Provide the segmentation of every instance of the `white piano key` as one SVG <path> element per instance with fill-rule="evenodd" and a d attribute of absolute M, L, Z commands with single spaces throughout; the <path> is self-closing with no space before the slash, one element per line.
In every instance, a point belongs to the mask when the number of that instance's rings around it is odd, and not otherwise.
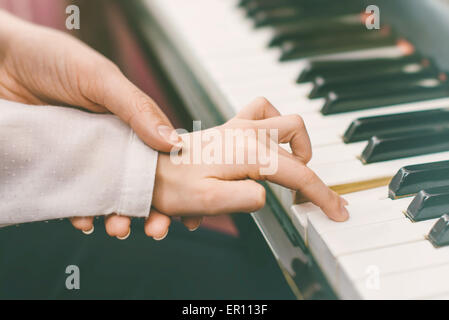
<path fill-rule="evenodd" d="M 334 257 L 352 253 L 386 247 L 414 241 L 424 240 L 426 235 L 435 223 L 436 219 L 413 223 L 400 212 L 393 210 L 391 213 L 391 220 L 359 226 L 351 227 L 342 227 L 338 230 L 334 230 L 318 234 Z M 310 245 L 312 245 L 312 236 L 315 236 L 315 229 L 312 221 L 309 216 L 307 227 L 307 234 Z M 371 214 L 376 214 L 376 208 L 372 209 Z M 385 210 L 385 208 L 378 208 L 377 210 Z"/>
<path fill-rule="evenodd" d="M 342 185 L 358 182 L 367 181 L 380 178 L 392 177 L 400 168 L 408 165 L 431 162 L 447 160 L 449 159 L 449 152 L 440 152 L 442 153 L 437 153 L 413 157 L 388 161 L 375 163 L 364 165 L 361 161 L 357 159 L 332 163 L 320 163 L 316 165 L 310 165 L 310 168 L 314 170 L 322 179 L 327 184 L 331 186 Z M 323 152 L 319 152 L 328 159 L 339 156 L 336 154 Z M 316 155 L 319 149 L 314 151 L 314 158 Z"/>
<path fill-rule="evenodd" d="M 423 297 L 423 299 L 434 300 L 449 300 L 449 292 L 444 292 L 446 293 L 434 295 L 427 297 Z"/>
<path fill-rule="evenodd" d="M 408 272 L 383 275 L 381 272 L 379 279 L 379 286 L 372 286 L 363 280 L 356 282 L 355 286 L 360 295 L 364 299 L 420 299 L 435 295 L 447 293 L 449 286 L 449 277 L 447 277 L 449 270 L 449 263 L 444 265 L 416 270 Z"/>
<path fill-rule="evenodd" d="M 351 282 L 362 281 L 369 281 L 370 274 L 366 271 L 372 266 L 376 266 L 381 275 L 389 275 L 397 273 L 403 273 L 418 269 L 429 268 L 445 264 L 449 264 L 449 247 L 436 248 L 427 240 L 412 242 L 390 247 L 356 253 L 339 257 L 338 262 L 339 268 Z"/>
<path fill-rule="evenodd" d="M 387 199 L 370 201 L 370 199 L 365 199 L 359 202 L 351 202 L 347 208 L 350 214 L 349 220 L 344 223 L 336 223 L 328 218 L 319 210 L 315 210 L 308 212 L 308 223 L 307 227 L 313 228 L 316 233 L 320 235 L 331 232 L 337 232 L 348 228 L 357 227 L 399 219 L 401 220 L 405 218 L 403 212 L 408 206 L 412 200 L 412 198 L 407 198 L 395 200 Z M 370 203 L 370 207 L 366 208 L 366 203 Z"/>
<path fill-rule="evenodd" d="M 327 271 L 328 280 L 338 292 L 349 297 L 354 298 L 359 294 L 347 288 L 352 288 L 352 283 L 365 279 L 365 271 L 374 264 L 384 273 L 398 272 L 398 269 L 410 270 L 414 268 L 431 266 L 432 262 L 441 263 L 449 259 L 449 249 L 443 252 L 436 253 L 432 245 L 424 239 L 424 235 L 428 233 L 435 220 L 413 223 L 404 217 L 402 211 L 411 203 L 412 198 L 393 200 L 386 198 L 388 188 L 382 187 L 346 195 L 349 204 L 350 219 L 344 223 L 337 223 L 330 220 L 323 214 L 319 208 L 309 203 L 294 206 L 292 211 L 302 218 L 304 228 L 307 228 L 306 236 L 308 245 L 322 268 Z M 406 263 L 410 268 L 401 267 L 401 254 L 396 248 L 398 244 L 407 247 L 403 257 L 408 259 Z M 423 260 L 416 260 L 413 265 L 414 257 L 409 255 L 417 249 L 415 257 L 423 256 Z M 388 255 L 382 256 L 382 252 L 395 252 Z M 396 261 L 391 258 L 397 256 Z"/>
<path fill-rule="evenodd" d="M 337 231 L 333 231 L 318 235 L 315 231 L 309 219 L 307 226 L 308 245 L 320 266 L 327 271 L 328 279 L 337 290 L 339 286 L 338 268 L 337 259 L 341 256 L 372 250 L 379 248 L 385 248 L 402 244 L 407 243 L 424 240 L 426 235 L 435 222 L 435 220 L 431 220 L 418 223 L 413 223 L 404 217 L 383 222 L 354 227 L 343 228 Z M 400 216 L 400 213 L 395 214 Z"/>

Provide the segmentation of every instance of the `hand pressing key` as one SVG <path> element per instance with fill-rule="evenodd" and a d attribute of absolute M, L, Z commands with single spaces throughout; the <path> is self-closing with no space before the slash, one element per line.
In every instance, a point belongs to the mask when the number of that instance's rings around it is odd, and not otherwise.
<path fill-rule="evenodd" d="M 336 221 L 344 221 L 348 219 L 347 202 L 335 192 L 328 188 L 314 172 L 306 166 L 312 155 L 310 141 L 302 119 L 297 115 L 282 115 L 264 98 L 257 100 L 244 109 L 234 118 L 221 126 L 207 130 L 182 135 L 184 146 L 181 153 L 177 155 L 160 154 L 155 184 L 152 214 L 172 216 L 179 215 L 185 217 L 203 215 L 213 215 L 237 212 L 255 212 L 265 205 L 265 189 L 256 181 L 267 180 L 300 192 L 323 210 L 328 217 Z M 290 143 L 292 154 L 280 147 L 278 143 Z M 270 161 L 262 161 L 258 154 L 270 155 Z M 229 163 L 223 163 L 227 155 L 231 155 Z M 243 155 L 244 161 L 237 161 L 238 155 Z M 229 136 L 234 137 L 233 143 L 229 143 Z M 270 134 L 277 131 L 276 139 Z M 198 154 L 204 155 L 199 162 Z M 216 153 L 221 154 L 215 159 Z M 246 141 L 241 144 L 236 141 Z M 213 154 L 210 158 L 204 157 Z"/>

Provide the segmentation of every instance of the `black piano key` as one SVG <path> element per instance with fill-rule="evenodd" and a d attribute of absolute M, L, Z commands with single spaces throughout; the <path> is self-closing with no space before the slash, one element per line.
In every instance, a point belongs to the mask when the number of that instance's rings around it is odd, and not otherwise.
<path fill-rule="evenodd" d="M 399 170 L 392 179 L 389 185 L 389 198 L 394 199 L 406 196 L 411 196 L 422 190 L 449 185 L 449 161 L 440 161 L 414 165 L 406 166 Z"/>
<path fill-rule="evenodd" d="M 445 214 L 439 219 L 437 221 L 430 231 L 427 237 L 428 240 L 436 247 L 440 247 L 445 246 L 449 244 L 449 215 Z"/>
<path fill-rule="evenodd" d="M 346 7 L 339 5 L 335 6 L 325 6 L 315 9 L 305 9 L 298 6 L 284 6 L 271 10 L 264 10 L 256 12 L 252 17 L 253 18 L 255 27 L 273 26 L 280 25 L 297 21 L 304 19 L 324 18 L 325 17 L 334 18 L 339 15 L 344 15 L 357 14 L 364 10 L 363 6 Z"/>
<path fill-rule="evenodd" d="M 253 1 L 248 1 L 244 6 L 244 8 L 249 16 L 253 16 L 258 13 L 261 12 L 269 11 L 281 8 L 290 7 L 298 7 L 302 9 L 302 5 L 301 2 L 293 0 L 289 0 L 267 1 L 257 1 L 251 0 Z"/>
<path fill-rule="evenodd" d="M 292 24 L 277 28 L 275 34 L 269 43 L 269 47 L 279 46 L 288 41 L 308 41 L 308 40 L 330 35 L 337 37 L 349 36 L 352 34 L 366 32 L 366 27 L 361 22 L 349 23 L 338 21 L 331 22 L 327 21 L 321 21 L 318 23 L 314 21 L 298 24 Z"/>
<path fill-rule="evenodd" d="M 406 211 L 406 216 L 410 218 L 413 221 L 421 221 L 438 218 L 445 214 L 445 213 L 449 212 L 449 186 L 439 187 L 430 189 L 422 190 L 417 194 L 408 207 Z"/>
<path fill-rule="evenodd" d="M 316 56 L 328 54 L 334 54 L 349 51 L 354 51 L 364 49 L 375 48 L 387 46 L 392 46 L 396 44 L 397 40 L 396 36 L 390 33 L 385 33 L 381 31 L 368 31 L 368 30 L 363 33 L 349 37 L 336 37 L 331 35 L 327 37 L 321 37 L 308 41 L 287 41 L 282 44 L 280 61 L 286 61 L 305 58 L 312 56 Z"/>
<path fill-rule="evenodd" d="M 310 1 L 284 0 L 272 1 L 261 1 L 256 0 L 254 1 L 250 1 L 243 7 L 246 9 L 248 16 L 252 17 L 261 12 L 268 12 L 279 9 L 290 7 L 299 8 L 304 13 L 302 17 L 315 17 L 324 13 L 328 15 L 332 14 L 335 15 L 348 12 L 351 7 L 358 13 L 361 13 L 365 8 L 360 5 L 360 0 L 341 0 L 337 3 L 334 1 L 316 1 L 318 0 Z"/>
<path fill-rule="evenodd" d="M 298 83 L 302 83 L 311 81 L 319 76 L 326 77 L 344 74 L 352 74 L 360 72 L 360 70 L 364 70 L 364 72 L 372 72 L 381 68 L 386 68 L 406 65 L 412 63 L 419 63 L 424 66 L 432 64 L 430 60 L 422 57 L 420 54 L 414 54 L 410 55 L 391 58 L 380 58 L 356 60 L 325 60 L 311 61 L 302 71 L 297 80 Z"/>
<path fill-rule="evenodd" d="M 256 27 L 260 27 L 270 25 L 274 25 L 287 23 L 297 21 L 301 18 L 302 9 L 295 7 L 285 7 L 279 8 L 274 10 L 257 12 L 253 17 L 254 22 Z"/>
<path fill-rule="evenodd" d="M 449 109 L 433 109 L 431 110 L 419 111 L 402 113 L 360 118 L 353 121 L 346 131 L 343 137 L 343 141 L 346 143 L 352 143 L 367 140 L 373 136 L 380 135 L 397 135 L 406 133 L 411 131 L 441 128 L 449 128 Z"/>
<path fill-rule="evenodd" d="M 243 7 L 248 3 L 254 1 L 252 0 L 240 0 L 238 4 L 239 7 Z"/>
<path fill-rule="evenodd" d="M 373 86 L 377 87 L 380 85 L 384 86 L 394 82 L 402 83 L 405 81 L 417 81 L 431 77 L 436 78 L 438 77 L 439 71 L 433 66 L 422 68 L 421 65 L 414 64 L 404 66 L 388 68 L 381 68 L 376 71 L 370 72 L 360 72 L 356 74 L 350 74 L 335 76 L 331 76 L 327 78 L 321 77 L 316 78 L 313 83 L 314 85 L 312 90 L 309 94 L 310 99 L 325 97 L 331 91 L 335 90 L 358 87 L 362 85 L 365 86 Z"/>
<path fill-rule="evenodd" d="M 437 79 L 428 79 L 417 82 L 409 83 L 389 83 L 388 86 L 380 86 L 376 87 L 370 86 L 363 86 L 350 88 L 343 90 L 336 90 L 331 92 L 327 95 L 325 103 L 321 110 L 322 115 L 327 115 L 381 107 L 399 104 L 408 103 L 427 100 L 441 98 L 449 96 L 449 87 L 447 82 L 443 76 L 443 80 Z"/>
<path fill-rule="evenodd" d="M 366 164 L 397 159 L 441 152 L 449 151 L 449 129 L 444 129 L 442 130 L 433 130 L 413 131 L 407 134 L 382 136 L 373 136 L 369 141 L 361 156 L 361 161 Z"/>

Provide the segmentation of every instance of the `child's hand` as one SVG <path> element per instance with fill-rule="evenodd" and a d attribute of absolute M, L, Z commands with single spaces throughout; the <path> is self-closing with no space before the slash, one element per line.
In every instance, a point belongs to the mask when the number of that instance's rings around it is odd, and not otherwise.
<path fill-rule="evenodd" d="M 306 165 L 312 155 L 310 141 L 302 119 L 296 115 L 281 116 L 277 110 L 264 98 L 259 98 L 245 108 L 234 118 L 222 126 L 182 135 L 184 145 L 181 153 L 174 156 L 160 153 L 158 163 L 151 212 L 145 224 L 145 233 L 156 239 L 164 238 L 168 231 L 172 216 L 182 216 L 183 221 L 190 230 L 199 226 L 202 215 L 212 215 L 239 212 L 253 212 L 263 207 L 265 203 L 265 189 L 254 180 L 268 180 L 300 192 L 321 208 L 334 221 L 345 221 L 349 216 L 345 206 L 347 202 L 323 183 Z M 113 223 L 107 220 L 106 229 L 110 235 L 126 235 L 129 231 L 129 218 L 115 216 Z M 224 162 L 227 155 L 231 154 L 231 163 L 213 163 L 215 153 L 209 151 L 215 147 Z M 271 150 L 270 162 L 264 162 L 256 156 L 259 151 L 269 156 Z M 87 230 L 92 224 L 91 218 L 77 218 L 80 225 L 83 221 Z M 278 143 L 290 143 L 292 154 L 280 147 Z M 278 132 L 278 141 L 273 141 L 274 137 L 270 135 L 270 128 Z M 235 138 L 232 145 L 227 144 L 226 133 Z M 244 155 L 243 162 L 237 163 L 237 154 Z M 250 154 L 256 154 L 255 161 L 249 164 Z M 248 139 L 242 144 L 237 143 L 238 138 Z M 212 138 L 223 137 L 221 141 Z M 200 159 L 193 160 L 200 154 Z M 206 143 L 204 137 L 209 137 Z M 263 168 L 272 170 L 262 171 Z M 211 155 L 209 159 L 204 155 Z"/>
<path fill-rule="evenodd" d="M 263 207 L 265 203 L 265 189 L 253 180 L 267 180 L 300 192 L 323 210 L 334 221 L 345 221 L 349 216 L 345 206 L 347 202 L 324 184 L 306 164 L 311 158 L 311 147 L 309 138 L 302 119 L 296 115 L 280 116 L 279 112 L 265 99 L 258 99 L 240 112 L 236 117 L 220 127 L 183 135 L 184 145 L 182 152 L 177 158 L 166 154 L 160 154 L 156 176 L 152 215 L 161 216 L 190 216 L 223 214 L 235 212 L 253 212 Z M 214 147 L 213 142 L 204 142 L 204 137 L 209 137 L 209 141 L 216 141 L 215 147 L 224 162 L 225 156 L 231 154 L 232 164 L 205 163 L 206 159 L 205 155 L 211 155 L 208 160 L 213 163 L 215 153 L 210 151 Z M 261 151 L 270 156 L 270 147 L 273 156 L 269 164 L 263 163 L 259 157 L 251 165 L 249 162 L 250 154 L 256 154 Z M 293 153 L 289 153 L 271 140 L 270 129 L 277 130 L 280 143 L 289 143 Z M 225 138 L 227 133 L 242 138 L 246 135 L 251 136 L 244 144 L 238 145 L 234 139 L 234 146 L 225 145 L 230 141 Z M 237 154 L 246 155 L 243 163 L 237 164 Z M 196 159 L 197 163 L 192 163 L 197 155 L 203 155 L 202 159 Z M 265 174 L 261 169 L 270 167 L 275 170 L 267 170 Z M 175 164 L 184 158 L 186 163 Z M 221 142 L 217 142 L 216 137 L 222 137 Z M 265 135 L 260 135 L 260 128 Z"/>

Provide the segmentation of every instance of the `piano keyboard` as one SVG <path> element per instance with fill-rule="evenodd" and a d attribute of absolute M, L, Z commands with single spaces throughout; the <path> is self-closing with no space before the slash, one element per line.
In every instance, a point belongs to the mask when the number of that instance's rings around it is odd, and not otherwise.
<path fill-rule="evenodd" d="M 449 206 L 449 160 L 444 162 L 415 165 L 400 170 L 395 176 L 389 188 L 383 187 L 349 194 L 345 197 L 350 203 L 348 207 L 352 217 L 346 223 L 337 224 L 325 217 L 319 208 L 311 204 L 297 205 L 293 207 L 293 216 L 299 212 L 307 215 L 306 234 L 308 245 L 333 286 L 342 298 L 351 299 L 363 298 L 368 299 L 432 299 L 449 295 L 449 280 L 445 275 L 449 270 L 449 217 L 443 217 Z M 433 234 L 433 242 L 427 238 Z"/>
<path fill-rule="evenodd" d="M 412 212 L 404 215 L 412 200 L 419 207 L 430 192 L 445 194 L 446 190 L 434 189 L 432 185 L 416 191 L 422 199 L 413 200 L 409 197 L 389 200 L 387 184 L 400 168 L 416 164 L 433 163 L 449 159 L 449 82 L 446 74 L 431 57 L 421 54 L 418 48 L 389 25 L 382 25 L 380 30 L 367 30 L 363 22 L 365 6 L 358 0 L 333 1 L 329 0 L 144 0 L 145 4 L 157 19 L 195 75 L 217 103 L 219 111 L 228 119 L 257 96 L 264 96 L 283 114 L 301 114 L 310 134 L 314 154 L 309 166 L 330 186 L 347 196 L 351 220 L 340 225 L 325 218 L 319 209 L 308 203 L 292 206 L 291 191 L 272 185 L 273 190 L 290 216 L 292 221 L 316 258 L 336 293 L 343 298 L 429 298 L 449 296 L 449 283 L 442 282 L 443 274 L 449 267 L 449 248 L 436 249 L 426 237 L 442 213 L 434 214 L 431 219 L 418 218 L 411 223 Z M 367 286 L 366 272 L 370 270 L 379 277 L 379 289 Z M 446 201 L 444 197 L 431 193 L 433 201 Z M 444 240 L 445 235 L 437 234 L 437 238 Z"/>

